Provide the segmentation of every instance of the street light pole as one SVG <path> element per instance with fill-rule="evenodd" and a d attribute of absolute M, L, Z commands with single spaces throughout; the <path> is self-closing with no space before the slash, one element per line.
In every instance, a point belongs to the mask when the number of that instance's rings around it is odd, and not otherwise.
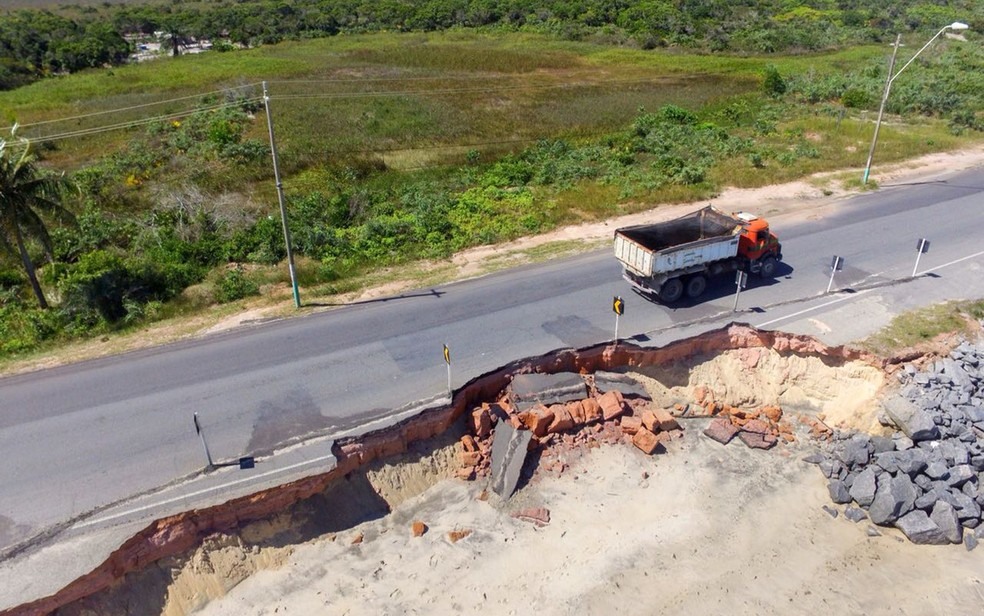
<path fill-rule="evenodd" d="M 862 184 L 867 184 L 874 152 L 885 107 L 890 91 L 893 82 L 927 47 L 947 30 L 961 31 L 970 28 L 966 23 L 955 22 L 942 28 L 897 71 L 893 74 L 895 62 L 901 35 L 897 35 L 888 71 L 888 75 L 880 106 L 873 138 L 870 148 L 862 180 Z"/>
<path fill-rule="evenodd" d="M 262 83 L 263 93 L 263 98 L 267 121 L 274 173 L 285 243 L 289 272 L 293 293 L 295 308 L 300 308 L 301 304 L 296 274 L 287 214 L 282 183 L 280 175 L 272 118 L 266 80 Z"/>
<path fill-rule="evenodd" d="M 871 165 L 878 137 L 881 122 L 893 79 L 893 72 L 900 41 L 901 35 L 897 33 L 897 37 L 893 49 L 893 53 L 889 64 L 888 73 L 884 90 L 880 105 L 875 127 L 873 139 L 870 147 L 862 180 L 862 183 L 866 185 L 868 180 Z"/>

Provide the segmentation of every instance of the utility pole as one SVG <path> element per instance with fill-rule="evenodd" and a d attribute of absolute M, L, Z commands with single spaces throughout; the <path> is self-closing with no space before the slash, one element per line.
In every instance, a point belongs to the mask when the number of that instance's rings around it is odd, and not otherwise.
<path fill-rule="evenodd" d="M 869 177 L 873 157 L 878 137 L 881 122 L 886 104 L 895 75 L 893 73 L 900 41 L 901 35 L 897 35 L 888 69 L 888 74 L 876 122 L 873 139 L 870 148 L 862 180 L 862 184 L 866 185 Z"/>
<path fill-rule="evenodd" d="M 296 276 L 288 219 L 281 179 L 279 171 L 277 151 L 275 143 L 272 118 L 266 81 L 262 81 L 264 104 L 268 126 L 274 173 L 283 228 L 289 271 L 292 287 L 295 308 L 301 308 L 299 292 Z"/>

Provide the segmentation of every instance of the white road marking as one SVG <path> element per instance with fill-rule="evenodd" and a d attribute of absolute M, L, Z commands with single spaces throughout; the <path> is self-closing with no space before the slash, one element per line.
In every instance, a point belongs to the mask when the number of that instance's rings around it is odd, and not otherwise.
<path fill-rule="evenodd" d="M 761 328 L 769 325 L 793 318 L 822 308 L 846 301 L 865 294 L 873 289 L 867 289 L 851 294 L 846 294 L 842 297 L 832 300 L 828 302 L 804 309 L 800 311 L 761 323 L 757 327 Z"/>
<path fill-rule="evenodd" d="M 285 467 L 264 472 L 257 475 L 252 475 L 220 485 L 207 488 L 161 501 L 148 504 L 144 506 L 73 525 L 73 529 L 81 529 L 145 511 L 154 508 L 224 489 L 240 484 L 255 481 L 273 475 L 318 462 L 334 459 L 334 455 L 327 455 L 293 464 Z"/>
<path fill-rule="evenodd" d="M 953 261 L 927 269 L 920 273 L 916 276 L 926 273 L 930 272 L 963 262 L 970 259 L 984 255 L 984 250 Z"/>
<path fill-rule="evenodd" d="M 783 321 L 832 305 L 833 305 L 862 295 L 874 289 L 866 289 L 831 301 L 826 303 L 817 305 L 800 311 L 761 323 L 757 327 L 765 327 Z M 977 257 L 984 256 L 984 250 L 952 261 L 929 268 L 920 272 L 916 277 L 960 263 Z"/>

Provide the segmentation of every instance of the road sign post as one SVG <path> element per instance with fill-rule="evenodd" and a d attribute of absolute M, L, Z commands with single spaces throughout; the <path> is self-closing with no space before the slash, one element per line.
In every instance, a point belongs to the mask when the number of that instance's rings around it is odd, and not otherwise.
<path fill-rule="evenodd" d="M 212 468 L 215 466 L 209 451 L 203 432 L 201 428 L 198 419 L 198 415 L 196 411 L 193 417 L 195 429 L 201 440 L 208 464 L 208 468 Z"/>
<path fill-rule="evenodd" d="M 448 347 L 445 343 L 443 346 L 443 351 L 444 359 L 446 363 L 447 367 L 447 386 L 449 397 L 452 393 L 451 382 L 451 363 L 450 352 Z"/>
<path fill-rule="evenodd" d="M 928 252 L 930 241 L 924 238 L 920 238 L 917 242 L 917 255 L 915 264 L 912 275 L 913 278 L 916 277 L 917 272 L 920 258 L 922 254 Z"/>
<path fill-rule="evenodd" d="M 834 278 L 836 272 L 843 269 L 844 263 L 844 258 L 834 255 L 832 259 L 831 266 L 831 273 L 827 288 L 826 293 L 830 293 L 833 284 Z"/>
<path fill-rule="evenodd" d="M 625 304 L 624 300 L 619 296 L 614 296 L 612 306 L 613 311 L 615 314 L 615 323 L 614 342 L 617 346 L 618 338 L 618 333 L 619 317 L 624 314 Z"/>
<path fill-rule="evenodd" d="M 736 312 L 737 311 L 741 290 L 745 288 L 747 284 L 747 273 L 743 271 L 738 270 L 736 274 L 736 291 L 735 300 L 732 312 Z"/>

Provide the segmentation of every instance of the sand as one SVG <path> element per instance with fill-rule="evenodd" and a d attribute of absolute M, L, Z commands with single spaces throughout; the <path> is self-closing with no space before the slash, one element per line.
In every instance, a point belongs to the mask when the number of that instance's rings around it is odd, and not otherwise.
<path fill-rule="evenodd" d="M 830 502 L 822 473 L 800 459 L 816 449 L 794 416 L 828 414 L 827 420 L 852 428 L 871 425 L 885 381 L 882 371 L 857 361 L 831 367 L 816 359 L 754 349 L 731 351 L 676 366 L 636 372 L 654 399 L 669 404 L 701 384 L 728 404 L 781 404 L 800 431 L 798 442 L 766 451 L 751 450 L 736 441 L 725 447 L 701 435 L 708 419 L 682 419 L 685 438 L 671 442 L 666 453 L 650 457 L 627 444 L 566 452 L 569 468 L 562 472 L 540 470 L 506 502 L 487 492 L 485 482 L 450 479 L 455 463 L 453 440 L 446 440 L 432 455 L 396 460 L 368 473 L 370 484 L 394 507 L 391 514 L 293 546 L 291 551 L 262 552 L 264 564 L 247 566 L 218 590 L 213 575 L 184 574 L 165 613 L 178 614 L 198 602 L 200 614 L 236 616 L 270 614 L 578 614 L 811 614 L 968 614 L 979 613 L 984 594 L 984 549 L 969 553 L 963 546 L 913 546 L 897 530 L 880 528 L 875 536 L 869 535 L 870 523 L 832 517 L 823 507 L 844 511 Z M 543 527 L 510 516 L 531 506 L 548 508 L 551 520 Z M 245 557 L 227 548 L 236 542 L 216 541 L 225 569 L 233 571 Z M 417 519 L 429 527 L 422 537 L 412 537 L 410 525 Z M 469 533 L 456 543 L 448 537 L 454 531 Z"/>
<path fill-rule="evenodd" d="M 672 443 L 667 454 L 650 457 L 626 445 L 593 449 L 562 474 L 535 478 L 504 505 L 478 499 L 483 484 L 447 479 L 396 508 L 390 516 L 296 548 L 284 566 L 256 573 L 198 613 L 211 615 L 290 614 L 452 614 L 481 612 L 489 614 L 828 614 L 979 614 L 984 596 L 984 551 L 967 552 L 962 546 L 934 547 L 910 545 L 896 530 L 880 529 L 881 536 L 868 536 L 869 523 L 831 517 L 821 506 L 830 504 L 821 472 L 800 460 L 804 450 L 753 451 L 735 443 L 725 447 L 700 435 L 701 419 L 687 424 L 686 438 Z M 532 506 L 548 507 L 551 520 L 544 528 L 510 517 L 509 511 Z M 411 537 L 410 525 L 417 518 L 430 527 L 421 538 Z M 448 531 L 471 530 L 467 537 L 452 544 Z M 363 543 L 351 544 L 357 533 L 364 535 Z"/>

